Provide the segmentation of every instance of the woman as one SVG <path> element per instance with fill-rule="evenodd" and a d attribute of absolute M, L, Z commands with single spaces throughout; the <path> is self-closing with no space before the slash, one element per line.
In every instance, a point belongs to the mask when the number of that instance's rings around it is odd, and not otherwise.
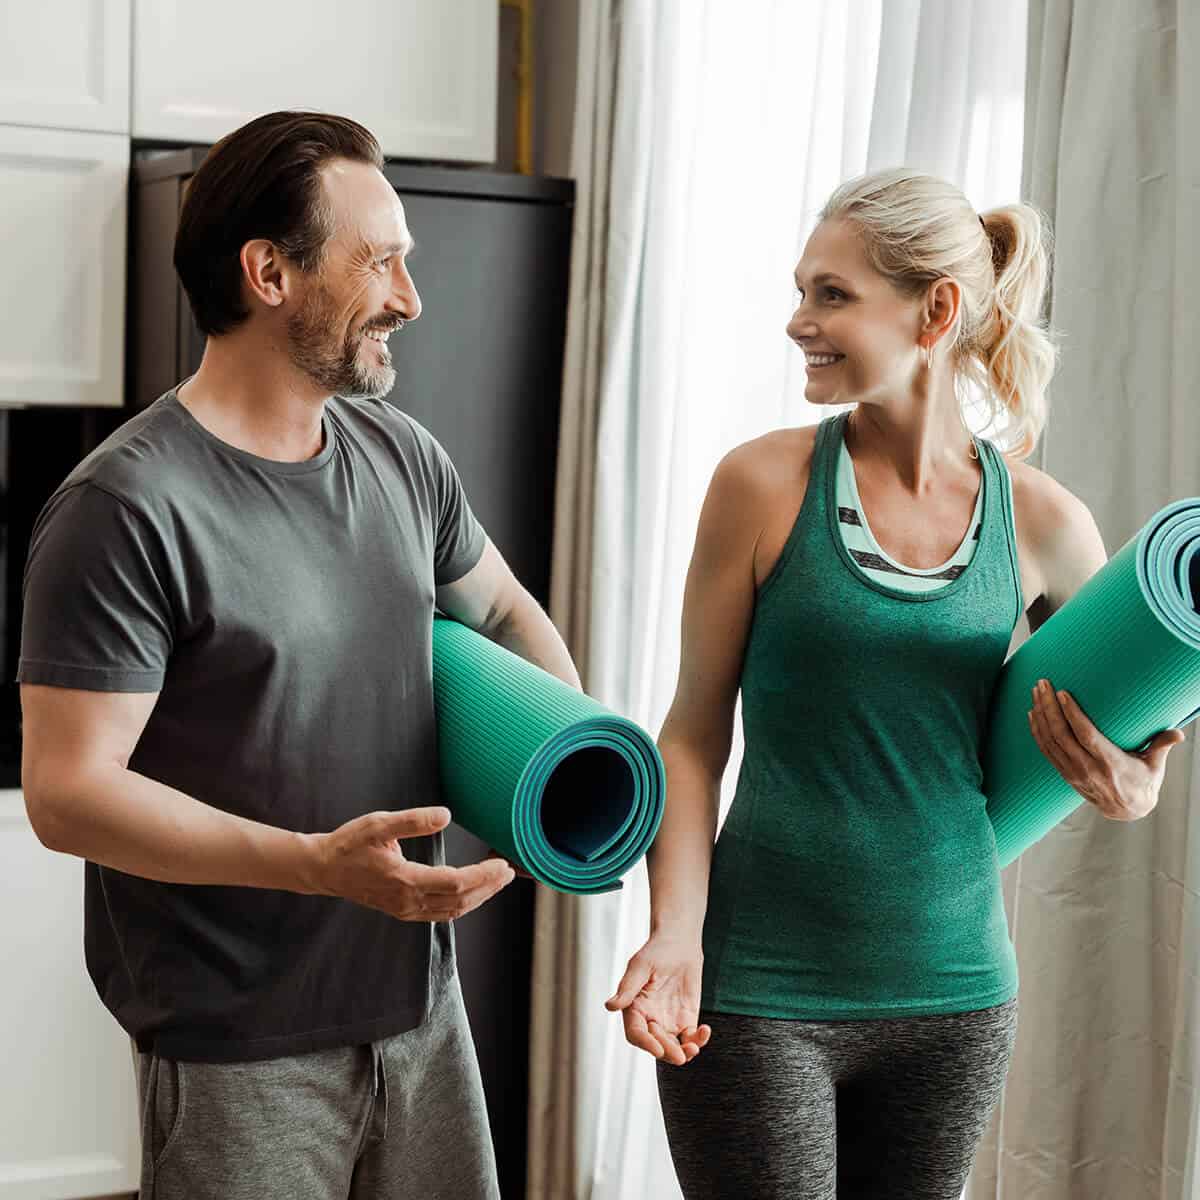
<path fill-rule="evenodd" d="M 675 1167 L 686 1197 L 958 1200 L 983 1129 L 1004 1085 L 1016 1026 L 1017 973 L 978 763 L 990 695 L 1022 610 L 1035 628 L 1107 561 L 1100 536 L 1086 506 L 1050 478 L 1020 461 L 1039 436 L 1055 349 L 1038 323 L 1049 262 L 1038 212 L 1018 203 L 979 217 L 953 185 L 904 169 L 851 180 L 831 197 L 794 273 L 799 300 L 787 332 L 806 354 L 809 402 L 858 406 L 812 427 L 777 431 L 733 450 L 718 466 L 706 497 L 686 586 L 679 686 L 659 741 L 668 773 L 668 809 L 650 858 L 652 929 L 607 1006 L 622 1011 L 628 1041 L 659 1058 L 659 1088 Z M 1042 682 L 1031 698 L 1030 733 L 1061 774 L 1110 819 L 1133 820 L 1153 809 L 1175 731 L 1160 734 L 1142 754 L 1126 754 L 1100 734 L 1069 696 Z M 747 748 L 731 813 L 714 850 L 719 792 L 740 685 Z M 964 381 L 981 385 L 1007 435 L 1007 454 L 967 432 L 959 402 Z"/>

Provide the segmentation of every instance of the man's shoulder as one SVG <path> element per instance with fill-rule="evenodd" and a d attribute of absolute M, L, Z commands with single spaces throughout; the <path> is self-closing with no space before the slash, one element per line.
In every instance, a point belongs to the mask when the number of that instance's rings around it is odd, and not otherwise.
<path fill-rule="evenodd" d="M 344 428 L 374 441 L 383 440 L 407 459 L 416 454 L 423 461 L 445 456 L 445 451 L 434 434 L 416 419 L 387 399 L 350 399 L 334 396 L 328 403 L 329 410 Z"/>
<path fill-rule="evenodd" d="M 83 459 L 71 472 L 60 487 L 61 491 L 85 485 L 106 493 L 132 507 L 144 509 L 158 491 L 166 492 L 178 484 L 187 456 L 181 452 L 181 443 L 186 442 L 186 432 L 179 421 L 172 419 L 168 398 L 164 396 L 122 424 Z"/>

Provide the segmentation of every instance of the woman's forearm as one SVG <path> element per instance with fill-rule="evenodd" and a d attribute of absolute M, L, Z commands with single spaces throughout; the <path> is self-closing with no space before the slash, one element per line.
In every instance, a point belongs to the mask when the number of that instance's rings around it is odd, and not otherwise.
<path fill-rule="evenodd" d="M 666 933 L 688 939 L 700 940 L 707 903 L 708 882 L 717 827 L 720 779 L 710 764 L 685 745 L 670 743 L 661 746 L 667 777 L 667 802 L 661 828 L 647 857 L 651 894 L 651 935 Z"/>

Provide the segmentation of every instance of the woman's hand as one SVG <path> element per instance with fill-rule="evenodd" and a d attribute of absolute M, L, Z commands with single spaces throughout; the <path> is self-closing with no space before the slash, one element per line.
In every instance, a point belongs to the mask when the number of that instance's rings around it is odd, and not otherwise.
<path fill-rule="evenodd" d="M 1067 692 L 1056 692 L 1045 678 L 1033 688 L 1033 708 L 1028 714 L 1031 731 L 1041 750 L 1068 783 L 1108 819 L 1131 822 L 1145 816 L 1155 808 L 1170 748 L 1184 740 L 1184 734 L 1176 728 L 1157 734 L 1141 752 L 1125 752 L 1101 733 Z"/>
<path fill-rule="evenodd" d="M 700 945 L 693 940 L 654 934 L 631 959 L 615 995 L 605 1002 L 609 1011 L 622 1013 L 627 1042 L 674 1065 L 683 1065 L 696 1056 L 709 1039 L 712 1029 L 707 1025 L 697 1025 L 699 1009 L 703 957 Z"/>

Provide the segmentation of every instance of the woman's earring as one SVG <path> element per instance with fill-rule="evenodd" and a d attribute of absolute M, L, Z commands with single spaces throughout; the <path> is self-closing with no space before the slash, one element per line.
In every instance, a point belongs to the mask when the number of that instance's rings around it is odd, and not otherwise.
<path fill-rule="evenodd" d="M 922 348 L 924 356 L 925 366 L 927 370 L 932 370 L 932 348 L 930 344 L 924 344 Z"/>

